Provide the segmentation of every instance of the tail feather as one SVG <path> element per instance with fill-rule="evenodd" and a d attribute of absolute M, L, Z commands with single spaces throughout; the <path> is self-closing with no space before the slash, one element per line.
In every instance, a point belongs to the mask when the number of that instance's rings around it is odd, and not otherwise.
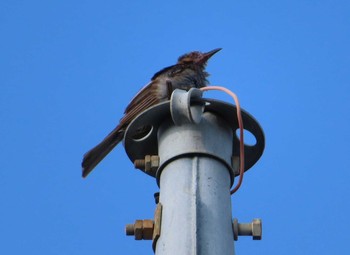
<path fill-rule="evenodd" d="M 101 143 L 100 143 L 85 154 L 83 158 L 82 165 L 82 176 L 85 178 L 96 166 L 99 162 L 103 160 L 110 151 L 122 140 L 124 135 L 124 131 L 119 129 L 117 126 Z"/>

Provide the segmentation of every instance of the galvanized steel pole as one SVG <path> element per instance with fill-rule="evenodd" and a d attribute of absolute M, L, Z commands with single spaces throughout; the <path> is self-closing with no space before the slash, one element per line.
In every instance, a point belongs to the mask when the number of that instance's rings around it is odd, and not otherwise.
<path fill-rule="evenodd" d="M 221 119 L 210 113 L 204 113 L 200 124 L 188 124 L 176 126 L 168 122 L 164 123 L 158 132 L 159 138 L 159 157 L 167 160 L 166 165 L 162 170 L 160 177 L 160 202 L 163 206 L 161 228 L 161 235 L 157 242 L 156 255 L 187 254 L 214 254 L 229 255 L 234 254 L 234 244 L 231 215 L 231 209 L 230 188 L 231 184 L 230 171 L 224 163 L 214 156 L 232 155 L 232 131 Z M 182 154 L 185 150 L 189 154 Z"/>

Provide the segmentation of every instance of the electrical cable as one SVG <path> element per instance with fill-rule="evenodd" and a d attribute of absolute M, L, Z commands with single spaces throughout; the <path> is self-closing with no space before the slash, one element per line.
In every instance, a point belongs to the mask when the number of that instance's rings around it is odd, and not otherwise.
<path fill-rule="evenodd" d="M 239 138 L 240 157 L 239 164 L 239 180 L 237 184 L 230 192 L 231 195 L 235 193 L 240 187 L 242 185 L 244 172 L 244 130 L 242 117 L 241 112 L 240 104 L 237 95 L 228 89 L 224 87 L 218 86 L 209 86 L 201 88 L 202 91 L 216 90 L 221 91 L 226 93 L 232 97 L 236 105 L 237 112 L 237 116 L 240 133 Z"/>

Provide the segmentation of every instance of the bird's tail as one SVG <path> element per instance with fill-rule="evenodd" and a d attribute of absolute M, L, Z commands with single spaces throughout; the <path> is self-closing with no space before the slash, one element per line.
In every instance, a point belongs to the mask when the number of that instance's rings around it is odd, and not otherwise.
<path fill-rule="evenodd" d="M 86 153 L 83 158 L 82 165 L 82 176 L 85 178 L 95 167 L 102 160 L 103 160 L 106 155 L 122 140 L 124 135 L 124 131 L 119 129 L 119 127 L 117 127 L 101 142 L 96 146 Z"/>

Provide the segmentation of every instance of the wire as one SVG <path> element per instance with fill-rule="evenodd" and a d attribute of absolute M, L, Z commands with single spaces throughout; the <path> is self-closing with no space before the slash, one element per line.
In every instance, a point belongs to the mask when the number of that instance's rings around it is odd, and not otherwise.
<path fill-rule="evenodd" d="M 226 93 L 232 97 L 235 102 L 237 111 L 237 116 L 240 133 L 239 140 L 240 149 L 239 172 L 239 180 L 237 184 L 230 192 L 231 195 L 235 193 L 240 187 L 242 185 L 244 172 L 244 130 L 242 117 L 241 112 L 240 104 L 237 95 L 228 89 L 220 86 L 210 86 L 201 88 L 199 88 L 203 91 L 215 90 L 222 91 Z"/>

